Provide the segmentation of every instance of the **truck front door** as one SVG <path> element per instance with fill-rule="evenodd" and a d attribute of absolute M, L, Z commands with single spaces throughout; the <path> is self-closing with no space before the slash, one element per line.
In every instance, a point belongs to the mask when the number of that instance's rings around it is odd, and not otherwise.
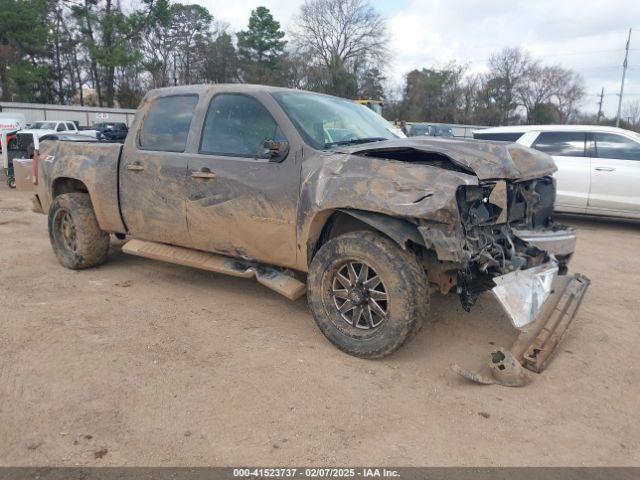
<path fill-rule="evenodd" d="M 141 120 L 143 124 L 138 128 L 139 134 L 130 136 L 125 144 L 122 156 L 119 179 L 121 207 L 125 223 L 130 234 L 134 237 L 176 245 L 191 246 L 186 217 L 186 197 L 185 197 L 188 156 L 185 152 L 191 122 L 198 100 L 197 94 L 158 97 L 154 99 Z"/>
<path fill-rule="evenodd" d="M 285 266 L 296 266 L 296 214 L 300 177 L 300 165 L 293 151 L 279 157 L 270 157 L 263 146 L 266 139 L 282 142 L 287 140 L 275 119 L 259 99 L 249 94 L 231 93 L 218 93 L 211 99 L 205 116 L 198 148 L 189 158 L 189 172 L 187 176 L 187 220 L 192 243 L 195 248 Z"/>

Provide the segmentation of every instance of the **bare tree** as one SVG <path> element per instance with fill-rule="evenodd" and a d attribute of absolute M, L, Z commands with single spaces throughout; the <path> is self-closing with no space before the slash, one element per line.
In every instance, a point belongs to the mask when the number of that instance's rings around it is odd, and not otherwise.
<path fill-rule="evenodd" d="M 306 0 L 301 9 L 292 33 L 293 39 L 298 48 L 308 53 L 312 59 L 329 69 L 344 69 L 352 74 L 366 65 L 377 65 L 381 63 L 386 52 L 386 29 L 384 19 L 366 0 Z"/>
<path fill-rule="evenodd" d="M 640 100 L 634 100 L 625 104 L 623 118 L 627 119 L 633 128 L 637 130 L 640 126 Z"/>
<path fill-rule="evenodd" d="M 555 95 L 555 97 L 560 115 L 560 123 L 566 123 L 571 122 L 579 112 L 579 108 L 585 93 L 584 79 L 578 74 L 569 70 L 565 70 L 564 79 L 560 84 L 558 90 Z"/>
<path fill-rule="evenodd" d="M 514 48 L 506 48 L 490 57 L 489 62 L 490 70 L 488 80 L 491 83 L 490 88 L 496 95 L 494 100 L 502 115 L 502 123 L 507 124 L 511 123 L 513 114 L 518 106 L 517 97 L 517 92 L 531 70 L 536 67 L 536 62 L 532 60 L 529 54 L 518 47 Z"/>

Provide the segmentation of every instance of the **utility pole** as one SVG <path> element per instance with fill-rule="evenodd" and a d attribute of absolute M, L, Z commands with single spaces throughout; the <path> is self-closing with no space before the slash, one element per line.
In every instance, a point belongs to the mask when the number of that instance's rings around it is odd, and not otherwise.
<path fill-rule="evenodd" d="M 602 87 L 600 97 L 598 114 L 597 115 L 597 123 L 599 126 L 602 115 L 602 108 L 604 92 L 604 87 Z"/>
<path fill-rule="evenodd" d="M 621 84 L 619 96 L 618 108 L 616 118 L 616 127 L 619 127 L 621 111 L 622 102 L 624 90 L 625 77 L 628 64 L 628 56 L 630 44 L 630 41 L 632 29 L 630 27 L 629 31 L 628 38 L 625 49 L 625 58 L 623 64 L 623 71 Z"/>

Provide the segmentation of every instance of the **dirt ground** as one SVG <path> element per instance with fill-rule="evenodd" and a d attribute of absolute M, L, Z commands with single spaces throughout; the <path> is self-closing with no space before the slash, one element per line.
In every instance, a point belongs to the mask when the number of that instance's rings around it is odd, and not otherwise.
<path fill-rule="evenodd" d="M 30 212 L 30 195 L 0 188 L 0 465 L 260 465 L 492 465 L 640 465 L 640 287 L 640 223 L 565 218 L 581 233 L 572 269 L 588 275 L 593 283 L 574 323 L 551 366 L 528 387 L 517 389 L 469 384 L 448 369 L 455 362 L 471 367 L 481 364 L 494 345 L 508 346 L 516 334 L 492 297 L 485 295 L 471 313 L 463 312 L 456 297 L 433 296 L 430 322 L 410 344 L 389 358 L 377 361 L 360 360 L 343 354 L 327 342 L 316 327 L 304 299 L 293 303 L 250 280 L 238 279 L 123 255 L 115 238 L 106 265 L 81 272 L 63 269 L 56 261 L 49 244 L 45 216 Z"/>

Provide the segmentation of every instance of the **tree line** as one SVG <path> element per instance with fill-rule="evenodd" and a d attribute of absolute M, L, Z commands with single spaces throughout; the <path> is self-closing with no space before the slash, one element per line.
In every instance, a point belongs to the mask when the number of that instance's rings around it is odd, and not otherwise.
<path fill-rule="evenodd" d="M 199 83 L 255 83 L 307 89 L 350 98 L 386 99 L 386 118 L 407 120 L 493 125 L 521 123 L 564 123 L 583 119 L 578 109 L 585 94 L 584 81 L 573 71 L 555 65 L 544 65 L 520 48 L 506 48 L 490 57 L 487 71 L 480 73 L 471 71 L 467 65 L 452 62 L 444 66 L 418 69 L 408 72 L 401 88 L 391 88 L 383 73 L 390 65 L 389 39 L 383 16 L 366 0 L 305 0 L 287 31 L 267 8 L 261 6 L 252 10 L 245 29 L 235 32 L 216 20 L 215 13 L 200 5 L 166 0 L 142 0 L 125 10 L 119 0 L 0 0 L 0 98 L 5 101 L 16 101 L 135 108 L 146 92 L 152 88 Z"/>

